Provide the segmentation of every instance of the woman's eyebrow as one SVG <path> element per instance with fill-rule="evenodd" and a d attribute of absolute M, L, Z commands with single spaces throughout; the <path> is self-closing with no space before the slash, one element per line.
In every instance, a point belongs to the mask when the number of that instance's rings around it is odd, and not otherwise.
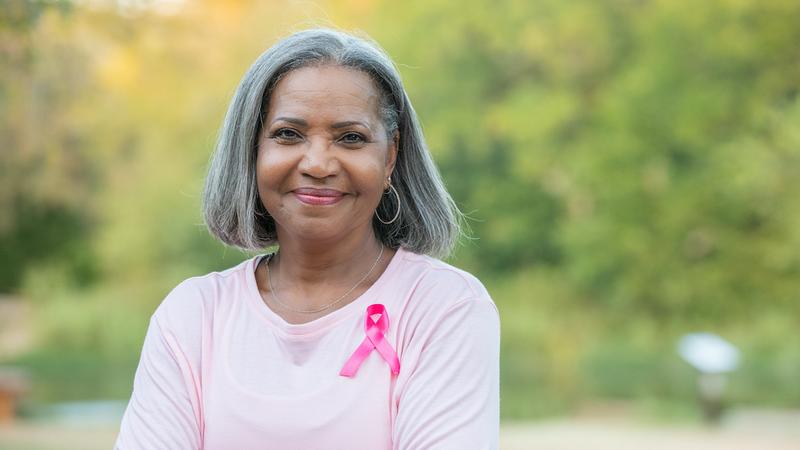
<path fill-rule="evenodd" d="M 348 127 L 354 125 L 359 125 L 370 130 L 372 130 L 371 129 L 368 124 L 365 123 L 360 121 L 345 121 L 341 122 L 337 122 L 330 126 L 335 129 L 336 129 Z"/>
<path fill-rule="evenodd" d="M 283 117 L 278 117 L 274 119 L 273 119 L 272 123 L 274 123 L 280 121 L 288 122 L 302 127 L 307 127 L 308 125 L 306 121 L 302 119 L 298 118 L 289 117 L 285 117 L 281 116 Z"/>
<path fill-rule="evenodd" d="M 352 120 L 348 121 L 337 122 L 331 125 L 331 128 L 336 129 L 344 128 L 355 125 L 358 125 L 371 130 L 371 128 L 366 122 Z M 308 122 L 303 119 L 291 117 L 282 116 L 276 118 L 271 121 L 274 123 L 281 121 L 290 123 L 302 127 L 308 127 Z"/>

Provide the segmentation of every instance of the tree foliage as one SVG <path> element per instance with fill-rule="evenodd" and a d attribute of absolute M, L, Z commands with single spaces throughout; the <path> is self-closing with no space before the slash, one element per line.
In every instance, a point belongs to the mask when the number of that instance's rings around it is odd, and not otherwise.
<path fill-rule="evenodd" d="M 159 9 L 158 3 L 76 4 L 13 1 L 0 14 L 0 209 L 0 248 L 3 252 L 0 290 L 38 294 L 51 277 L 68 299 L 88 295 L 99 315 L 109 313 L 100 304 L 111 304 L 121 320 L 133 310 L 142 322 L 164 292 L 185 277 L 232 265 L 243 256 L 212 241 L 200 225 L 199 194 L 207 160 L 227 103 L 240 76 L 260 52 L 285 33 L 314 24 L 364 30 L 382 44 L 397 61 L 435 157 L 458 204 L 471 218 L 472 235 L 452 259 L 485 278 L 504 314 L 505 382 L 524 393 L 533 380 L 569 398 L 587 393 L 616 395 L 626 384 L 585 381 L 588 374 L 628 365 L 626 357 L 608 362 L 615 349 L 630 356 L 668 351 L 676 334 L 698 328 L 722 330 L 769 361 L 765 347 L 775 351 L 775 361 L 798 357 L 800 350 L 772 329 L 786 331 L 800 325 L 800 96 L 800 4 L 793 0 L 602 0 L 406 1 L 343 1 L 312 4 L 240 1 L 187 2 L 175 10 Z M 51 337 L 96 332 L 96 321 L 60 321 L 55 313 L 47 324 Z M 664 393 L 663 364 L 654 359 L 646 378 Z M 789 386 L 790 372 L 777 370 L 776 385 Z M 130 339 L 109 351 L 129 350 Z M 800 392 L 786 397 L 800 402 Z"/>

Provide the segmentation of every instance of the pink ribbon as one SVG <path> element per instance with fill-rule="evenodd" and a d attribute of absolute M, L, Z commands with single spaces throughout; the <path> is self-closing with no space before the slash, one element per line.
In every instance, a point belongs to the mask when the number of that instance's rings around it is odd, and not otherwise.
<path fill-rule="evenodd" d="M 340 372 L 340 376 L 353 377 L 366 357 L 375 349 L 389 365 L 393 374 L 398 374 L 400 369 L 400 365 L 398 357 L 395 351 L 385 338 L 384 333 L 389 329 L 389 321 L 385 306 L 381 304 L 372 304 L 367 307 L 365 322 L 365 330 L 366 336 L 359 346 L 350 357 Z M 373 320 L 372 316 L 376 314 L 380 314 L 378 321 Z"/>

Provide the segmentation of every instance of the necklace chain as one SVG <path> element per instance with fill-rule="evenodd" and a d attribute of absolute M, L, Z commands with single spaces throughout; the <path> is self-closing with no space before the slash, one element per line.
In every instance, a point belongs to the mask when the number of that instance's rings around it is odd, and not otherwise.
<path fill-rule="evenodd" d="M 276 292 L 272 284 L 269 267 L 269 263 L 277 253 L 273 253 L 268 256 L 265 264 L 267 281 L 272 299 L 278 304 L 284 308 L 293 312 L 307 314 L 317 313 L 325 310 L 339 303 L 343 300 L 372 273 L 383 255 L 384 247 L 382 244 L 381 247 L 380 252 L 370 268 L 362 278 L 339 298 L 323 307 L 312 310 L 303 310 L 297 309 L 285 303 L 278 299 Z"/>

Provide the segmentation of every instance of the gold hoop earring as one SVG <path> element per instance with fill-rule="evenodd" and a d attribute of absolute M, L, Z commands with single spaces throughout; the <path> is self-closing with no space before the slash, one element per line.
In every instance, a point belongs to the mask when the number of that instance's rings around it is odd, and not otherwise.
<path fill-rule="evenodd" d="M 400 215 L 401 205 L 400 199 L 399 195 L 397 191 L 391 183 L 391 180 L 390 180 L 388 192 L 393 192 L 397 200 L 397 210 L 392 219 L 388 221 L 386 221 L 379 216 L 377 209 L 376 209 L 374 214 L 381 223 L 388 225 L 394 223 Z"/>

